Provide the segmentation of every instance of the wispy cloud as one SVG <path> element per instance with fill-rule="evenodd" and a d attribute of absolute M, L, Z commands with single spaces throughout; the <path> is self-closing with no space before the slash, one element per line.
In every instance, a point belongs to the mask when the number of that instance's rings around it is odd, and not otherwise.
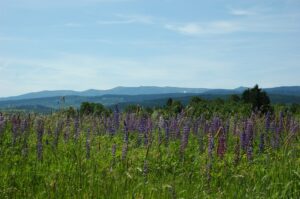
<path fill-rule="evenodd" d="M 196 22 L 177 24 L 167 24 L 166 23 L 165 28 L 184 34 L 189 35 L 194 35 L 213 34 L 223 34 L 235 32 L 240 30 L 240 27 L 238 23 L 233 21 L 213 21 L 215 22 L 207 23 L 194 23 Z"/>
<path fill-rule="evenodd" d="M 193 36 L 198 36 L 210 34 L 212 35 L 217 34 L 226 34 L 240 32 L 245 32 L 252 33 L 259 32 L 272 33 L 295 32 L 300 32 L 300 27 L 299 23 L 300 15 L 299 13 L 272 13 L 271 11 L 267 12 L 262 12 L 262 9 L 232 9 L 228 14 L 232 15 L 239 16 L 239 17 L 233 19 L 212 21 L 210 22 L 205 21 L 195 22 L 173 23 L 167 23 L 164 27 L 167 29 L 183 34 Z M 224 18 L 228 17 L 230 16 L 226 16 Z"/>
<path fill-rule="evenodd" d="M 231 15 L 240 16 L 248 16 L 255 15 L 258 13 L 252 10 L 240 9 L 231 9 L 230 12 Z"/>
<path fill-rule="evenodd" d="M 111 25 L 128 24 L 153 24 L 154 22 L 154 20 L 152 16 L 140 15 L 132 15 L 116 14 L 116 19 L 112 20 L 101 20 L 97 21 L 97 24 L 102 25 Z"/>

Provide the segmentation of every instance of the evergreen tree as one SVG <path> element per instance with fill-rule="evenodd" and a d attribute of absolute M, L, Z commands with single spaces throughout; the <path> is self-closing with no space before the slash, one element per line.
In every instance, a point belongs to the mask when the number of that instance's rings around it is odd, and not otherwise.
<path fill-rule="evenodd" d="M 261 111 L 264 113 L 270 110 L 270 99 L 266 92 L 261 89 L 258 85 L 255 85 L 252 89 L 248 89 L 243 92 L 242 96 L 242 100 L 246 103 L 248 103 L 252 105 L 252 110 L 255 111 Z"/>

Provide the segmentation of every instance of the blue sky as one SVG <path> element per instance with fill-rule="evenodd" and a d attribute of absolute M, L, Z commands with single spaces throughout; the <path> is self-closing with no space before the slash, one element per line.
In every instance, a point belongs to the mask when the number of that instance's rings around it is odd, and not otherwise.
<path fill-rule="evenodd" d="M 269 87 L 285 85 L 300 85 L 300 0 L 253 0 L 249 1 L 217 0 L 206 1 L 196 0 L 8 0 L 0 0 L 0 96 L 10 96 L 33 91 L 65 89 L 82 90 L 93 88 L 98 89 L 105 89 L 117 86 L 138 86 L 143 85 L 219 88 L 233 88 L 241 86 L 252 86 L 257 83 L 263 87 Z"/>

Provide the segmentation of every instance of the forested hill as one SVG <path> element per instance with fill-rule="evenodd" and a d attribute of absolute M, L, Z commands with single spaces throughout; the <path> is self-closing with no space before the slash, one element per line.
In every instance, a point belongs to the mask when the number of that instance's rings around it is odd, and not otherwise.
<path fill-rule="evenodd" d="M 57 97 L 64 96 L 71 96 L 92 97 L 96 97 L 108 95 L 149 95 L 168 94 L 172 93 L 185 94 L 207 94 L 220 95 L 241 94 L 248 87 L 241 87 L 234 89 L 218 89 L 196 88 L 189 88 L 167 87 L 143 86 L 138 87 L 117 87 L 112 89 L 104 90 L 98 90 L 92 89 L 84 91 L 61 90 L 47 91 L 42 91 L 29 93 L 17 96 L 10 97 L 0 98 L 0 101 L 21 100 L 41 98 Z M 286 87 L 280 87 L 268 88 L 262 89 L 269 94 L 283 95 L 296 96 L 300 96 L 300 86 L 290 86 Z"/>

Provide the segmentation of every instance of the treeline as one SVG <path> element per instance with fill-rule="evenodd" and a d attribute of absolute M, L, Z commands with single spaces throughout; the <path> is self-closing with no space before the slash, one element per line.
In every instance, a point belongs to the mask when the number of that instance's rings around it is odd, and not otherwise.
<path fill-rule="evenodd" d="M 125 106 L 122 110 L 123 112 L 132 113 L 136 112 L 137 113 L 149 113 L 158 112 L 165 115 L 176 115 L 184 111 L 186 114 L 191 115 L 197 117 L 201 115 L 206 115 L 207 117 L 211 117 L 216 114 L 225 116 L 232 115 L 237 113 L 241 115 L 249 115 L 253 112 L 259 112 L 264 113 L 278 111 L 284 112 L 288 112 L 292 114 L 300 114 L 300 105 L 298 104 L 287 105 L 281 104 L 271 105 L 269 95 L 256 85 L 251 89 L 246 90 L 242 95 L 231 95 L 228 99 L 224 99 L 206 100 L 199 97 L 192 97 L 187 105 L 184 105 L 181 101 L 170 98 L 166 100 L 165 105 L 157 107 L 144 107 L 137 104 L 133 104 Z M 110 107 L 106 107 L 99 103 L 95 103 L 83 102 L 80 107 L 78 111 L 73 108 L 70 108 L 67 110 L 68 114 L 76 114 L 76 112 L 82 115 L 110 115 L 113 111 L 119 111 L 118 106 Z"/>

